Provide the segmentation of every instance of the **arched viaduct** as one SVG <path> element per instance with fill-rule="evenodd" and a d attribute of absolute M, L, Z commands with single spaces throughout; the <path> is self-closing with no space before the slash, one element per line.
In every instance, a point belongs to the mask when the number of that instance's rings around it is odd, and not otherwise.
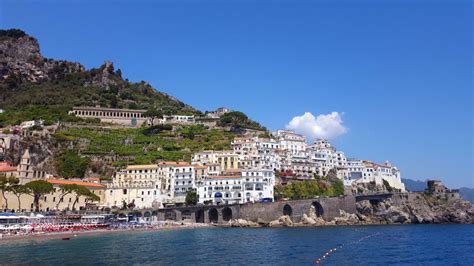
<path fill-rule="evenodd" d="M 121 216 L 138 217 L 147 221 L 174 221 L 178 222 L 183 221 L 199 223 L 225 223 L 232 219 L 243 219 L 256 222 L 269 222 L 275 220 L 284 215 L 289 215 L 294 222 L 299 222 L 304 214 L 308 214 L 313 206 L 316 216 L 320 217 L 327 221 L 332 220 L 334 217 L 339 216 L 339 210 L 343 210 L 349 213 L 356 213 L 356 196 L 340 196 L 342 197 L 323 198 L 319 198 L 303 200 L 296 200 L 282 201 L 267 203 L 252 203 L 239 205 L 197 206 L 180 207 L 157 209 L 149 209 L 129 211 L 121 211 Z"/>

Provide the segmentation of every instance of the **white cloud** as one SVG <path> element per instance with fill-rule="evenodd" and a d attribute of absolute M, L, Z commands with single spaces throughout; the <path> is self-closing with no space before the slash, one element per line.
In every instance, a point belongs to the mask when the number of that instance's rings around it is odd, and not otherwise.
<path fill-rule="evenodd" d="M 311 112 L 306 112 L 301 116 L 296 116 L 286 125 L 286 129 L 294 130 L 297 133 L 305 135 L 310 141 L 320 138 L 329 139 L 333 139 L 337 137 L 346 133 L 347 129 L 343 124 L 342 118 L 342 114 L 338 112 L 333 112 L 329 114 L 322 114 L 315 117 Z"/>

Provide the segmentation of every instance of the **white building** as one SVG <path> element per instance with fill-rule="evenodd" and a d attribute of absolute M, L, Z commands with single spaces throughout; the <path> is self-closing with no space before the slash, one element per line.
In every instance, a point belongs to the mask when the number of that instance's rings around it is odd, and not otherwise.
<path fill-rule="evenodd" d="M 344 185 L 349 186 L 354 183 L 368 183 L 373 182 L 377 185 L 383 185 L 383 180 L 387 181 L 390 186 L 405 192 L 405 187 L 402 181 L 401 182 L 400 171 L 396 168 L 386 161 L 383 165 L 374 163 L 370 161 L 367 161 L 350 159 L 344 167 L 338 167 L 338 177 L 344 181 Z"/>
<path fill-rule="evenodd" d="M 206 116 L 209 118 L 219 118 L 223 115 L 232 111 L 228 108 L 224 107 L 219 107 L 221 108 L 218 108 L 214 111 L 207 112 Z"/>
<path fill-rule="evenodd" d="M 295 132 L 287 130 L 278 130 L 278 131 L 274 133 L 274 135 L 277 139 L 279 143 L 280 148 L 283 149 L 287 150 L 292 154 L 297 154 L 303 152 L 305 152 L 307 147 L 306 140 L 306 139 L 303 135 L 297 134 Z"/>
<path fill-rule="evenodd" d="M 135 205 L 135 208 L 142 208 L 161 207 L 165 197 L 162 193 L 163 189 L 162 189 L 164 180 L 162 176 L 159 175 L 159 167 L 154 164 L 150 165 L 131 165 L 121 171 L 117 172 L 111 183 L 107 187 L 105 194 L 105 204 L 110 207 L 115 206 L 121 208 L 123 204 L 127 205 L 131 204 Z"/>
<path fill-rule="evenodd" d="M 273 201 L 273 192 L 275 181 L 274 173 L 272 170 L 258 169 L 247 169 L 233 174 L 208 177 L 199 182 L 197 188 L 200 203 L 225 204 L 238 204 L 250 202 L 258 202 L 264 200 Z"/>
<path fill-rule="evenodd" d="M 113 206 L 122 207 L 123 203 L 127 205 L 134 204 L 136 208 L 143 208 L 160 207 L 172 204 L 180 204 L 184 203 L 186 194 L 195 187 L 195 167 L 189 163 L 181 162 L 160 162 L 159 164 L 143 165 L 130 165 L 125 169 L 117 172 L 112 182 L 108 187 L 105 196 L 106 205 Z M 198 175 L 202 176 L 202 172 L 199 171 Z M 204 176 L 208 175 L 206 170 Z"/>
<path fill-rule="evenodd" d="M 33 120 L 29 121 L 25 121 L 20 124 L 20 128 L 22 129 L 26 129 L 30 128 L 34 126 L 40 126 L 40 127 L 44 125 L 44 120 Z"/>
<path fill-rule="evenodd" d="M 160 119 L 160 123 L 165 124 L 193 124 L 195 123 L 195 119 L 194 115 L 189 116 L 185 115 L 164 115 L 162 119 Z"/>

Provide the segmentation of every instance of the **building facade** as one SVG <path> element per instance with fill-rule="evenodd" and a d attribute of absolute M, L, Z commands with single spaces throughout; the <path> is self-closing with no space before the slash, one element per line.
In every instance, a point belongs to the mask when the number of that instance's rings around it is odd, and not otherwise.
<path fill-rule="evenodd" d="M 199 203 L 204 204 L 208 203 L 216 205 L 223 204 L 240 204 L 252 202 L 269 201 L 273 201 L 273 191 L 275 183 L 275 178 L 273 170 L 259 169 L 245 169 L 247 170 L 235 171 L 225 175 L 211 176 L 202 180 L 197 183 L 197 190 L 199 197 Z"/>
<path fill-rule="evenodd" d="M 121 109 L 112 108 L 90 107 L 73 107 L 73 110 L 68 113 L 78 117 L 85 118 L 95 118 L 100 119 L 101 122 L 105 123 L 109 123 L 132 127 L 138 127 L 147 122 L 148 120 L 144 115 L 147 110 Z"/>

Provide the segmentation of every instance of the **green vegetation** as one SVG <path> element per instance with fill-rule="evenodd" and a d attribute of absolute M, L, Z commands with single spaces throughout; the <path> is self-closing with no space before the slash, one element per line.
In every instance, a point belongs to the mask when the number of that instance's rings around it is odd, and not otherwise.
<path fill-rule="evenodd" d="M 274 193 L 275 199 L 287 198 L 292 199 L 308 199 L 313 198 L 317 196 L 338 196 L 344 194 L 344 189 L 343 182 L 336 178 L 337 179 L 321 180 L 307 180 L 299 182 L 295 182 L 284 186 L 281 185 L 275 186 L 275 191 Z"/>
<path fill-rule="evenodd" d="M 16 196 L 17 197 L 18 205 L 18 210 L 20 211 L 22 210 L 21 205 L 21 197 L 23 194 L 27 194 L 30 192 L 28 188 L 25 185 L 17 184 L 11 188 L 10 192 Z"/>
<path fill-rule="evenodd" d="M 60 176 L 67 178 L 83 178 L 88 167 L 90 162 L 90 158 L 79 156 L 76 152 L 69 151 L 59 156 L 56 160 L 56 168 Z"/>
<path fill-rule="evenodd" d="M 192 191 L 188 191 L 188 192 L 185 199 L 186 205 L 196 205 L 198 201 L 199 197 L 196 191 L 194 190 L 190 190 Z"/>
<path fill-rule="evenodd" d="M 100 197 L 96 195 L 86 187 L 82 186 L 78 185 L 80 186 L 76 186 L 73 190 L 76 195 L 76 198 L 72 206 L 72 210 L 75 210 L 75 205 L 78 201 L 79 203 L 79 199 L 81 196 L 85 197 L 85 202 L 92 201 L 99 201 L 100 199 Z"/>
<path fill-rule="evenodd" d="M 144 113 L 144 116 L 150 118 L 151 125 L 154 125 L 157 118 L 158 119 L 163 118 L 163 112 L 160 110 L 153 108 L 148 110 Z"/>
<path fill-rule="evenodd" d="M 170 113 L 177 114 L 198 114 L 199 112 L 191 107 L 163 93 L 157 91 L 145 82 L 132 83 L 122 79 L 120 75 L 120 70 L 110 73 L 109 78 L 117 85 L 110 85 L 106 87 L 88 87 L 84 85 L 100 76 L 105 68 L 105 64 L 97 69 L 64 75 L 61 69 L 57 69 L 57 73 L 50 74 L 55 78 L 39 83 L 27 83 L 13 82 L 0 87 L 0 105 L 5 111 L 0 117 L 0 123 L 7 125 L 13 125 L 26 120 L 42 119 L 50 124 L 59 121 L 70 121 L 75 119 L 67 113 L 75 106 L 95 106 L 119 108 L 148 109 L 159 108 L 166 114 Z"/>
<path fill-rule="evenodd" d="M 243 128 L 266 131 L 267 130 L 258 123 L 248 118 L 244 113 L 236 111 L 232 112 L 230 112 L 225 114 L 221 116 L 219 122 L 217 123 L 221 126 L 226 127 L 231 127 L 237 129 Z"/>
<path fill-rule="evenodd" d="M 19 183 L 19 179 L 15 177 L 12 177 L 0 176 L 0 191 L 4 200 L 5 204 L 5 208 L 8 209 L 8 200 L 5 194 L 5 193 L 10 192 L 14 189 L 14 187 L 18 185 Z"/>
<path fill-rule="evenodd" d="M 35 212 L 39 212 L 40 208 L 39 207 L 39 203 L 41 199 L 45 195 L 54 192 L 54 188 L 52 184 L 46 181 L 42 180 L 36 180 L 34 181 L 28 182 L 25 186 L 28 190 L 30 195 L 33 196 L 34 200 Z"/>
<path fill-rule="evenodd" d="M 219 150 L 228 149 L 235 134 L 217 129 L 209 129 L 202 125 L 178 127 L 175 131 L 171 131 L 168 125 L 158 126 L 160 125 L 149 128 L 109 129 L 70 128 L 60 131 L 55 134 L 55 139 L 59 142 L 73 142 L 77 151 L 83 155 L 112 155 L 117 158 L 113 163 L 114 166 L 124 166 L 128 164 L 147 164 L 161 160 L 178 161 L 189 161 L 192 153 L 203 150 Z"/>
<path fill-rule="evenodd" d="M 26 33 L 23 31 L 19 29 L 11 29 L 7 30 L 0 30 L 0 40 L 2 40 L 4 38 L 20 38 L 26 36 Z"/>

